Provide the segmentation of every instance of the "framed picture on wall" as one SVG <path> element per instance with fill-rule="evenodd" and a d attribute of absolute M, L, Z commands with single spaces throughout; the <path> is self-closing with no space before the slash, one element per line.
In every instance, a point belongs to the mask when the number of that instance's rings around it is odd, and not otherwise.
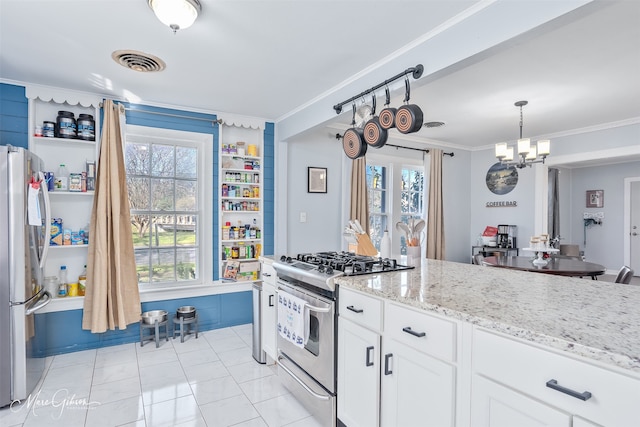
<path fill-rule="evenodd" d="M 327 169 L 318 167 L 308 167 L 308 193 L 327 193 Z"/>
<path fill-rule="evenodd" d="M 586 190 L 586 208 L 602 208 L 604 205 L 604 190 Z"/>

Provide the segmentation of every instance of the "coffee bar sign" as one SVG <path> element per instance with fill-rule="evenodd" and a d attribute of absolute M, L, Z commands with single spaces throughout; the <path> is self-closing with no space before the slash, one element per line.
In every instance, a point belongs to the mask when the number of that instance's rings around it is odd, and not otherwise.
<path fill-rule="evenodd" d="M 485 206 L 489 208 L 494 207 L 517 207 L 517 201 L 487 201 Z"/>

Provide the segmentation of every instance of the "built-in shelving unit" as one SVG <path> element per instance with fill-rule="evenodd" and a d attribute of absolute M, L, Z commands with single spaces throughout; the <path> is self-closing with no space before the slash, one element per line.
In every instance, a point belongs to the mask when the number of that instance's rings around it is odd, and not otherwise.
<path fill-rule="evenodd" d="M 69 173 L 81 173 L 87 171 L 87 162 L 91 163 L 94 174 L 98 156 L 100 120 L 99 108 L 100 98 L 93 95 L 33 85 L 26 87 L 26 94 L 29 101 L 29 149 L 44 161 L 45 172 L 57 174 L 60 163 L 65 165 Z M 62 191 L 53 189 L 50 193 L 51 212 L 52 218 L 62 219 L 62 228 L 75 232 L 88 228 L 90 222 L 94 191 Z M 95 121 L 94 130 L 95 140 L 38 136 L 35 133 L 36 126 L 42 127 L 44 121 L 55 122 L 59 111 L 72 111 L 76 119 L 82 114 L 90 114 Z M 70 282 L 75 281 L 87 262 L 87 244 L 77 244 L 73 245 L 51 245 L 45 267 L 45 276 L 57 276 L 61 265 L 66 265 Z"/>
<path fill-rule="evenodd" d="M 260 279 L 260 264 L 258 259 L 263 247 L 262 231 L 264 222 L 262 156 L 264 146 L 262 126 L 244 123 L 239 124 L 236 120 L 223 120 L 220 130 L 219 171 L 219 182 L 218 191 L 220 203 L 219 212 L 220 235 L 219 246 L 220 279 L 241 282 L 255 281 Z"/>

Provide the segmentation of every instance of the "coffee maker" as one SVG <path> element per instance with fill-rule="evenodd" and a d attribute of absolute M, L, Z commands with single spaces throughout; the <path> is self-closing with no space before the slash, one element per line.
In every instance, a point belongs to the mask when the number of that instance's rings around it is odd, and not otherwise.
<path fill-rule="evenodd" d="M 508 238 L 509 225 L 498 225 L 497 237 L 496 242 L 497 240 L 497 247 L 502 248 L 507 248 L 509 243 Z"/>

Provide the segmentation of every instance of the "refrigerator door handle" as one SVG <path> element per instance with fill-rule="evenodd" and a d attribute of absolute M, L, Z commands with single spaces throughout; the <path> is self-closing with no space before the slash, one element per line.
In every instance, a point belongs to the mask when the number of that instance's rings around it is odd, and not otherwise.
<path fill-rule="evenodd" d="M 44 240 L 42 253 L 40 259 L 40 268 L 43 269 L 45 264 L 50 244 L 51 222 L 51 215 L 50 200 L 48 192 L 48 187 L 43 172 L 38 172 L 41 184 L 40 187 L 42 189 L 45 209 L 45 231 L 43 239 Z"/>
<path fill-rule="evenodd" d="M 39 298 L 35 300 L 32 299 L 30 303 L 26 306 L 25 315 L 28 316 L 32 314 L 38 310 L 42 308 L 51 302 L 51 295 L 47 290 L 41 293 Z"/>

